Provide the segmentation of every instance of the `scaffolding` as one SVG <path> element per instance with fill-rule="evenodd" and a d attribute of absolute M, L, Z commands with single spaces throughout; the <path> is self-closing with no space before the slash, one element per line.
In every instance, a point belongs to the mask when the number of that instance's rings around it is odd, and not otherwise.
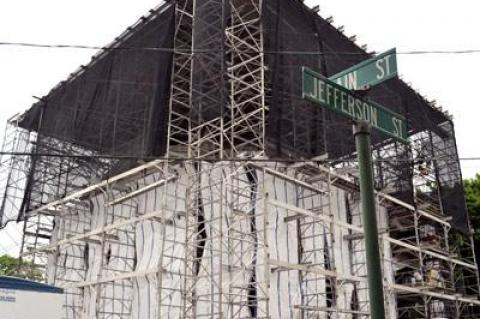
<path fill-rule="evenodd" d="M 37 249 L 34 253 L 48 253 L 47 281 L 66 288 L 65 318 L 75 318 L 82 315 L 101 318 L 163 317 L 168 315 L 178 317 L 298 317 L 316 318 L 325 315 L 349 318 L 368 316 L 368 307 L 364 245 L 355 181 L 316 164 L 288 165 L 277 163 L 188 162 L 177 164 L 165 161 L 155 161 L 129 171 L 108 182 L 101 182 L 42 208 L 36 213 L 56 207 L 58 213 L 51 243 Z M 464 253 L 459 253 L 458 240 L 449 236 L 450 225 L 442 218 L 416 208 L 378 191 L 377 198 L 381 234 L 383 267 L 388 314 L 398 313 L 398 318 L 410 318 L 421 315 L 425 318 L 466 316 L 478 303 L 478 278 L 472 252 L 462 243 Z M 444 233 L 436 233 L 421 225 L 437 225 Z M 457 247 L 447 248 L 446 239 L 456 240 Z M 202 180 L 190 191 L 186 191 L 193 180 Z M 197 206 L 188 208 L 190 198 Z M 79 205 L 78 198 L 84 198 L 84 206 Z M 408 236 L 412 222 L 414 235 Z M 440 280 L 445 274 L 451 277 Z M 30 257 L 32 251 L 23 254 Z"/>
<path fill-rule="evenodd" d="M 304 41 L 303 49 L 337 53 L 343 35 L 298 1 L 227 0 L 181 0 L 162 3 L 109 47 L 157 45 L 146 53 L 137 49 L 102 51 L 93 61 L 20 118 L 10 121 L 3 149 L 13 154 L 2 159 L 3 209 L 13 213 L 1 217 L 24 222 L 21 256 L 41 268 L 46 282 L 65 288 L 64 318 L 369 318 L 369 310 L 365 247 L 359 203 L 358 175 L 350 128 L 334 116 L 298 99 L 299 65 L 317 66 L 325 75 L 354 62 L 357 57 L 333 55 L 320 61 L 309 56 L 269 56 L 267 49 L 285 49 Z M 452 123 L 398 80 L 370 93 L 374 99 L 391 101 L 393 108 L 409 115 L 411 145 L 404 146 L 374 134 L 373 149 L 377 207 L 387 318 L 478 318 L 480 285 L 471 232 L 459 184 L 461 177 Z M 297 37 L 281 36 L 293 28 L 288 19 L 298 9 L 305 22 Z M 155 66 L 137 74 L 134 67 L 146 58 Z M 112 106 L 113 117 L 91 109 L 95 104 L 98 108 Z M 156 49 L 171 44 L 171 55 Z M 71 119 L 71 125 L 54 123 L 56 119 Z M 428 123 L 417 117 L 431 114 L 434 119 Z M 155 35 L 158 30 L 169 30 L 159 39 Z M 311 29 L 323 32 L 311 39 Z M 100 129 L 82 134 L 91 125 Z M 415 103 L 420 103 L 424 113 L 420 114 Z M 357 51 L 351 42 L 342 42 Z M 107 81 L 100 77 L 105 70 Z M 128 67 L 120 62 L 132 61 Z"/>

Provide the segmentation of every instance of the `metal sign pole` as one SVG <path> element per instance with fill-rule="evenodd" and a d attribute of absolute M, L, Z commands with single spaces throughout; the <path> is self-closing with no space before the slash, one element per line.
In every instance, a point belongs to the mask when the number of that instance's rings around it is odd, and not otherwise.
<path fill-rule="evenodd" d="M 360 175 L 360 196 L 362 219 L 365 239 L 366 257 L 368 287 L 371 319 L 385 319 L 383 285 L 383 280 L 379 249 L 377 223 L 373 182 L 373 174 L 370 141 L 370 127 L 368 123 L 363 121 L 358 121 L 354 126 L 354 132 Z"/>
<path fill-rule="evenodd" d="M 306 67 L 302 67 L 302 98 L 317 104 L 329 110 L 355 121 L 354 132 L 360 172 L 360 200 L 365 242 L 366 254 L 367 276 L 371 319 L 385 319 L 385 312 L 383 286 L 383 280 L 378 240 L 377 219 L 376 215 L 372 165 L 370 133 L 371 127 L 401 143 L 408 143 L 408 132 L 405 117 L 390 110 L 375 102 L 358 97 L 353 90 L 359 87 L 369 86 L 378 84 L 397 75 L 395 48 L 374 58 L 367 60 L 336 75 L 329 79 L 318 73 Z"/>

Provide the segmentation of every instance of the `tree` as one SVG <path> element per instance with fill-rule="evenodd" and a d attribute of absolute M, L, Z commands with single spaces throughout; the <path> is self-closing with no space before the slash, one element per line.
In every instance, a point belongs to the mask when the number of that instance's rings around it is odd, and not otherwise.
<path fill-rule="evenodd" d="M 0 256 L 0 275 L 13 276 L 15 276 L 17 271 L 18 263 L 17 259 L 8 255 L 4 255 Z"/>
<path fill-rule="evenodd" d="M 474 234 L 474 238 L 476 246 L 480 245 L 480 176 L 478 173 L 475 178 L 464 180 L 464 187 L 465 197 L 472 227 L 475 232 Z"/>
<path fill-rule="evenodd" d="M 43 280 L 42 273 L 33 263 L 26 261 L 22 261 L 19 259 L 6 254 L 0 256 L 0 275 L 18 277 L 38 281 Z"/>
<path fill-rule="evenodd" d="M 480 175 L 476 174 L 475 178 L 464 180 L 464 188 L 465 198 L 470 219 L 470 223 L 472 228 L 474 232 L 473 236 L 474 242 L 474 252 L 478 265 L 480 258 Z"/>

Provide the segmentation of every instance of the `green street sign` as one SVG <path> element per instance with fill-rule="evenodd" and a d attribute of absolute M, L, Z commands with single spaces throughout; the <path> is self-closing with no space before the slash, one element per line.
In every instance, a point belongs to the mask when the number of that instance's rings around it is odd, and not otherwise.
<path fill-rule="evenodd" d="M 303 83 L 302 98 L 306 99 L 315 103 L 319 104 L 323 107 L 354 120 L 363 121 L 368 122 L 371 126 L 389 136 L 394 138 L 403 143 L 408 143 L 407 136 L 406 122 L 403 116 L 395 113 L 372 101 L 367 101 L 358 97 L 348 89 L 317 73 L 305 67 L 302 67 Z"/>
<path fill-rule="evenodd" d="M 351 90 L 356 90 L 376 85 L 380 83 L 396 76 L 397 72 L 396 49 L 394 48 L 370 59 L 366 60 L 343 71 L 328 78 L 329 79 Z"/>

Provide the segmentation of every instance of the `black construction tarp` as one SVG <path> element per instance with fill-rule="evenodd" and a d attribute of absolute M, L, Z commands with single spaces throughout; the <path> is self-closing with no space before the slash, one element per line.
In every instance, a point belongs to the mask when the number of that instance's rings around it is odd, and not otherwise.
<path fill-rule="evenodd" d="M 54 89 L 40 102 L 27 111 L 20 126 L 39 132 L 39 142 L 52 147 L 55 143 L 54 139 L 97 154 L 138 157 L 163 156 L 166 150 L 168 105 L 172 63 L 174 36 L 175 11 L 172 5 L 165 6 L 131 30 L 115 42 L 116 49 L 107 49 L 76 75 Z M 340 161 L 355 154 L 351 123 L 340 116 L 324 110 L 318 106 L 301 98 L 301 67 L 306 66 L 328 77 L 364 60 L 372 57 L 324 19 L 309 9 L 300 0 L 264 0 L 262 13 L 264 37 L 266 102 L 268 106 L 266 134 L 267 154 L 272 158 L 309 158 L 321 156 Z M 223 38 L 223 24 L 229 24 L 221 7 L 204 6 L 195 22 L 196 50 L 215 49 L 204 56 L 196 54 L 193 58 L 193 64 L 199 71 L 194 76 L 191 122 L 207 121 L 223 113 L 228 106 L 226 76 L 226 54 Z M 371 89 L 367 97 L 406 117 L 410 136 L 423 131 L 433 132 L 437 138 L 436 144 L 447 146 L 442 152 L 444 156 L 458 161 L 452 127 L 447 133 L 443 126 L 450 121 L 443 113 L 430 106 L 427 101 L 399 79 L 391 79 Z M 393 159 L 376 165 L 375 172 L 382 172 L 381 184 L 390 186 L 392 194 L 407 202 L 413 203 L 413 194 L 411 153 L 407 146 L 390 141 L 376 131 L 372 133 L 374 152 L 379 159 Z M 453 226 L 461 230 L 467 230 L 467 216 L 461 183 L 460 170 L 448 170 L 448 177 L 438 179 L 444 196 L 442 204 L 445 212 L 453 217 Z M 136 163 L 123 162 L 108 173 L 112 174 Z M 209 38 L 214 33 L 219 41 L 200 43 L 202 38 Z M 29 189 L 39 188 L 32 173 Z M 144 48 L 162 48 L 168 50 L 148 50 Z M 222 23 L 221 28 L 215 27 L 215 23 Z M 447 161 L 438 165 L 448 166 Z"/>
<path fill-rule="evenodd" d="M 322 155 L 329 159 L 352 158 L 355 149 L 351 122 L 336 114 L 324 110 L 319 106 L 301 99 L 302 93 L 302 66 L 306 66 L 328 77 L 348 68 L 372 56 L 359 47 L 326 20 L 305 6 L 302 1 L 269 0 L 264 2 L 263 22 L 265 47 L 265 59 L 268 66 L 267 81 L 272 87 L 268 102 L 269 108 L 267 123 L 267 134 L 268 152 L 271 157 L 299 157 L 310 158 Z M 450 119 L 442 112 L 434 108 L 421 96 L 400 79 L 394 78 L 372 88 L 368 91 L 366 98 L 373 100 L 389 109 L 405 116 L 410 137 L 420 132 L 432 132 L 437 138 L 433 147 L 440 149 L 443 161 L 437 160 L 439 188 L 442 194 L 442 205 L 444 212 L 452 217 L 452 224 L 457 230 L 468 231 L 467 214 L 463 192 L 460 169 L 451 169 L 458 166 L 458 157 L 453 134 L 453 127 L 445 131 L 445 125 L 451 125 Z M 383 176 L 376 176 L 390 186 L 391 194 L 413 205 L 414 189 L 412 178 L 414 164 L 408 146 L 390 141 L 385 141 L 386 137 L 376 132 L 372 132 L 372 142 L 377 158 L 385 161 L 376 165 L 375 172 L 382 172 Z"/>
<path fill-rule="evenodd" d="M 27 111 L 20 126 L 37 131 L 43 136 L 53 137 L 103 154 L 129 156 L 144 156 L 161 155 L 165 152 L 168 96 L 172 57 L 172 51 L 163 49 L 173 48 L 174 24 L 174 7 L 169 7 L 138 26 L 119 40 L 117 48 L 107 49 L 72 78 L 56 87 L 40 102 Z"/>
<path fill-rule="evenodd" d="M 42 100 L 31 107 L 23 116 L 19 126 L 38 133 L 35 143 L 26 185 L 24 199 L 18 214 L 20 220 L 25 212 L 36 208 L 48 202 L 53 198 L 61 197 L 94 181 L 107 178 L 137 165 L 142 157 L 160 156 L 164 154 L 166 146 L 168 107 L 174 33 L 174 6 L 163 5 L 120 36 L 112 45 L 93 57 L 91 62 L 69 78 L 55 87 Z M 111 158 L 94 157 L 96 155 L 111 156 Z"/>
<path fill-rule="evenodd" d="M 304 151 L 306 157 L 321 155 L 322 150 L 328 152 L 330 158 L 335 158 L 350 153 L 354 147 L 351 135 L 351 125 L 341 116 L 320 110 L 315 104 L 301 100 L 302 92 L 301 66 L 306 66 L 328 77 L 371 57 L 328 22 L 309 9 L 300 1 L 290 1 L 272 0 L 265 2 L 264 15 L 264 27 L 266 60 L 269 67 L 273 88 L 269 122 L 269 136 L 277 146 L 271 152 L 281 155 L 283 149 L 293 148 Z M 374 87 L 369 91 L 367 97 L 406 117 L 410 134 L 425 130 L 438 131 L 438 125 L 449 120 L 443 113 L 429 106 L 427 102 L 401 80 L 394 78 Z M 379 142 L 386 138 L 374 133 L 374 142 Z M 317 132 L 325 129 L 326 139 Z M 295 131 L 296 135 L 290 134 Z"/>

